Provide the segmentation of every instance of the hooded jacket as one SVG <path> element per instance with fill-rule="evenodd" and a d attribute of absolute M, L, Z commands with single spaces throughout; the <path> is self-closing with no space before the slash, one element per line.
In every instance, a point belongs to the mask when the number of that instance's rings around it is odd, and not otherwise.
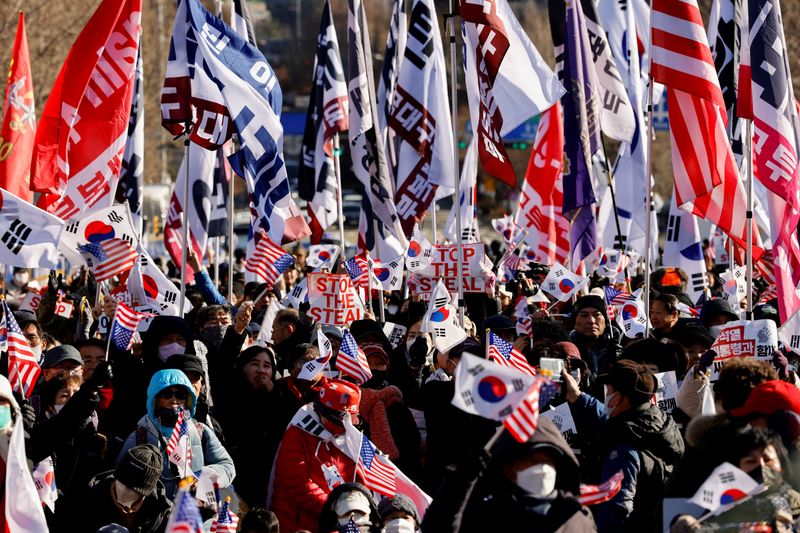
<path fill-rule="evenodd" d="M 569 406 L 579 433 L 598 436 L 588 448 L 593 455 L 585 461 L 590 477 L 589 482 L 602 482 L 622 470 L 624 477 L 620 492 L 612 499 L 593 508 L 599 532 L 648 531 L 657 529 L 659 524 L 658 515 L 666 484 L 676 463 L 681 459 L 684 451 L 683 439 L 675 422 L 655 405 L 644 403 L 609 419 L 605 405 L 590 395 L 584 393 Z"/>
<path fill-rule="evenodd" d="M 382 530 L 382 521 L 375 503 L 371 492 L 363 484 L 352 482 L 348 482 L 335 487 L 331 492 L 327 499 L 319 516 L 319 532 L 329 532 L 336 531 L 341 527 L 339 523 L 335 508 L 338 501 L 342 496 L 352 492 L 359 492 L 365 496 L 370 506 L 369 520 L 371 525 L 370 529 L 370 533 L 380 533 Z"/>
<path fill-rule="evenodd" d="M 149 443 L 154 445 L 162 451 L 164 465 L 161 477 L 168 498 L 172 499 L 175 495 L 180 478 L 176 467 L 170 463 L 166 453 L 166 448 L 171 429 L 162 427 L 155 412 L 156 395 L 165 388 L 182 385 L 188 391 L 187 406 L 193 416 L 196 403 L 196 397 L 189 381 L 182 371 L 171 369 L 156 371 L 151 380 L 147 392 L 147 414 L 140 419 L 136 430 L 127 438 L 123 447 L 116 460 L 117 465 L 130 448 L 140 444 Z M 191 470 L 198 476 L 204 466 L 210 467 L 218 474 L 220 489 L 229 486 L 235 476 L 235 469 L 233 461 L 212 430 L 206 425 L 192 418 L 189 422 L 188 429 L 191 448 Z"/>
<path fill-rule="evenodd" d="M 517 443 L 506 431 L 492 448 L 492 458 L 484 452 L 459 465 L 450 473 L 425 514 L 421 530 L 426 533 L 483 533 L 489 531 L 519 531 L 522 524 L 527 524 L 538 532 L 596 532 L 591 513 L 579 503 L 575 496 L 580 490 L 580 468 L 576 457 L 554 423 L 541 417 L 536 431 L 527 443 Z M 535 499 L 502 474 L 502 463 L 525 457 L 539 449 L 547 449 L 555 459 L 557 476 L 554 496 L 547 499 Z"/>

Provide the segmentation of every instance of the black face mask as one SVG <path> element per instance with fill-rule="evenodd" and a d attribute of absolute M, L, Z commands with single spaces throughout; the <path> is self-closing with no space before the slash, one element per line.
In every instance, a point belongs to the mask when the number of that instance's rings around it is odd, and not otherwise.
<path fill-rule="evenodd" d="M 201 330 L 200 335 L 202 341 L 210 350 L 216 350 L 220 347 L 228 327 L 228 325 L 220 325 L 218 324 L 213 326 L 208 327 Z"/>
<path fill-rule="evenodd" d="M 377 389 L 382 388 L 388 375 L 388 371 L 384 370 L 371 370 L 372 377 L 361 386 L 364 388 Z"/>
<path fill-rule="evenodd" d="M 429 348 L 427 340 L 425 336 L 419 335 L 414 341 L 408 349 L 409 358 L 409 362 L 412 367 L 417 368 L 422 366 L 425 364 Z"/>
<path fill-rule="evenodd" d="M 170 407 L 161 407 L 156 409 L 156 413 L 161 424 L 166 427 L 171 427 L 175 425 L 177 421 L 179 415 L 183 408 L 179 407 L 172 408 Z"/>

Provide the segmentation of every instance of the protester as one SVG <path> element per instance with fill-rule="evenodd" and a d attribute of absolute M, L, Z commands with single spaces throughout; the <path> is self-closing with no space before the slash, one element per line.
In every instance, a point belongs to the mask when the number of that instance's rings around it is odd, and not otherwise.
<path fill-rule="evenodd" d="M 348 482 L 339 485 L 330 492 L 319 516 L 318 532 L 349 532 L 353 529 L 347 527 L 351 522 L 359 533 L 381 533 L 383 529 L 383 523 L 381 517 L 368 489 L 359 483 Z"/>

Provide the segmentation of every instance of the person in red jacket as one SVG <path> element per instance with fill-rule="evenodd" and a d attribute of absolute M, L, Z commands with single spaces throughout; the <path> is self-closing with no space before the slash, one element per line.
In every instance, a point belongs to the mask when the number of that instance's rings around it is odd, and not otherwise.
<path fill-rule="evenodd" d="M 318 399 L 300 408 L 288 427 L 277 452 L 270 491 L 271 500 L 268 505 L 278 518 L 281 531 L 307 530 L 313 533 L 317 533 L 319 516 L 327 497 L 336 486 L 355 479 L 355 463 L 342 451 L 346 448 L 343 421 L 347 413 L 356 424 L 359 412 L 360 390 L 356 384 L 342 380 L 334 379 L 328 381 L 320 390 Z"/>

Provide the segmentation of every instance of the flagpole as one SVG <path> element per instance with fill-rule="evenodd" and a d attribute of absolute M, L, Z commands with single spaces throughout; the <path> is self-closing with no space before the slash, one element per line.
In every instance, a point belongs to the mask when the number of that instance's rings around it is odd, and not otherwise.
<path fill-rule="evenodd" d="M 601 133 L 601 141 L 605 163 L 605 167 L 609 190 L 611 195 L 612 205 L 616 227 L 617 237 L 620 253 L 625 253 L 625 247 L 621 230 L 621 226 L 617 204 L 615 190 L 613 182 L 611 169 L 608 160 L 605 138 Z M 630 293 L 630 289 L 627 262 L 623 262 L 624 266 L 624 272 L 626 284 Z"/>
<path fill-rule="evenodd" d="M 336 181 L 337 191 L 338 227 L 339 225 L 340 247 L 340 252 L 339 256 L 341 261 L 345 261 L 345 232 L 344 227 L 343 200 L 340 161 L 340 147 L 339 136 L 338 132 L 333 135 L 333 150 L 334 168 Z"/>
<path fill-rule="evenodd" d="M 186 267 L 188 262 L 189 236 L 189 220 L 188 213 L 190 208 L 189 195 L 189 171 L 190 161 L 189 154 L 190 142 L 189 137 L 191 125 L 188 121 L 185 125 L 184 154 L 184 187 L 182 199 L 183 208 L 182 217 L 182 262 L 180 270 L 180 282 L 179 315 L 182 319 L 184 316 L 184 311 L 186 292 Z"/>
<path fill-rule="evenodd" d="M 381 323 L 385 323 L 385 310 L 382 285 L 379 285 L 378 290 L 379 294 L 378 303 L 379 316 Z M 373 298 L 372 285 L 372 279 L 374 275 L 374 264 L 372 258 L 368 257 L 367 265 L 368 263 L 370 289 L 369 298 L 371 302 Z M 378 220 L 373 216 L 373 232 L 374 236 L 373 240 L 376 253 L 378 249 Z"/>
<path fill-rule="evenodd" d="M 643 293 L 645 312 L 649 314 L 650 302 L 650 290 L 651 250 L 652 246 L 651 237 L 652 190 L 652 155 L 653 133 L 653 101 L 654 81 L 651 74 L 651 70 L 648 70 L 648 79 L 647 112 L 648 121 L 647 130 L 647 155 L 646 174 L 645 178 L 646 182 L 646 193 L 645 248 L 645 268 L 644 277 L 645 285 Z M 650 331 L 650 321 L 647 319 L 645 327 L 645 338 L 649 337 Z M 650 69 L 652 69 L 652 56 L 650 62 Z"/>
<path fill-rule="evenodd" d="M 464 327 L 465 308 L 463 284 L 463 233 L 460 206 L 460 173 L 458 139 L 457 133 L 458 125 L 457 68 L 457 49 L 455 16 L 457 16 L 453 0 L 449 0 L 449 12 L 445 17 L 448 23 L 450 48 L 450 70 L 451 116 L 453 135 L 454 176 L 453 209 L 457 209 L 455 218 L 457 238 L 457 274 L 458 310 L 460 325 Z"/>
<path fill-rule="evenodd" d="M 233 305 L 233 268 L 235 244 L 234 219 L 235 176 L 231 170 L 228 186 L 228 218 L 229 223 L 227 241 L 228 239 L 228 269 L 227 292 L 227 300 L 230 305 Z M 233 144 L 236 138 L 236 133 L 234 133 L 231 142 Z"/>
<path fill-rule="evenodd" d="M 108 361 L 112 336 L 113 327 L 116 317 L 118 310 L 118 304 L 115 308 L 114 315 L 111 319 L 108 329 L 107 334 L 107 344 L 105 354 L 105 361 Z"/>
<path fill-rule="evenodd" d="M 433 244 L 435 245 L 437 242 L 437 221 L 436 204 L 435 193 L 433 199 L 432 199 L 430 208 L 431 210 L 432 231 L 433 235 Z"/>
<path fill-rule="evenodd" d="M 217 288 L 219 285 L 219 264 L 220 242 L 220 236 L 216 236 L 214 242 L 214 283 Z"/>
<path fill-rule="evenodd" d="M 746 237 L 746 275 L 747 289 L 746 312 L 746 319 L 751 321 L 753 314 L 753 208 L 753 164 L 752 141 L 752 120 L 744 120 L 745 150 L 747 160 L 746 183 L 747 190 Z"/>

